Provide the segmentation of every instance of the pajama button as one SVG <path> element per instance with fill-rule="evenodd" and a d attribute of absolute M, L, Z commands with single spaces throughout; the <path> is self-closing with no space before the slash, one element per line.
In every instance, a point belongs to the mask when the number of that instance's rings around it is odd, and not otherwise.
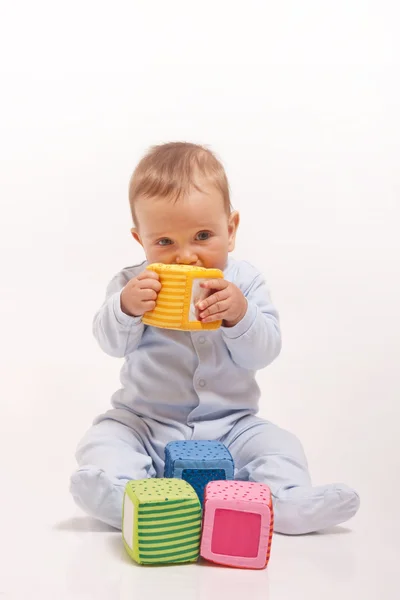
<path fill-rule="evenodd" d="M 206 384 L 205 380 L 201 379 L 198 382 L 198 383 L 200 387 L 204 387 Z"/>
<path fill-rule="evenodd" d="M 202 344 L 206 341 L 204 336 L 200 336 L 202 337 L 199 337 L 199 343 Z"/>

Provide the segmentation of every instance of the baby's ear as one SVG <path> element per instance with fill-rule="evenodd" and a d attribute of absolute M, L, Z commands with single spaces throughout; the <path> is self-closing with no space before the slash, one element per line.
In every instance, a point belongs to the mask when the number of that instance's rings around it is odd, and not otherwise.
<path fill-rule="evenodd" d="M 232 211 L 229 217 L 228 226 L 229 237 L 228 248 L 229 253 L 234 250 L 235 246 L 236 235 L 240 220 L 240 217 L 238 211 Z"/>
<path fill-rule="evenodd" d="M 132 228 L 131 231 L 132 236 L 142 247 L 143 245 L 143 244 L 137 228 Z"/>

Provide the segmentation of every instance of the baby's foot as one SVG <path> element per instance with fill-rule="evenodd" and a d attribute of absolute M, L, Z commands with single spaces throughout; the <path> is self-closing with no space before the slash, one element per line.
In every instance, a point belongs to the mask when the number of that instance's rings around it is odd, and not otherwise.
<path fill-rule="evenodd" d="M 308 533 L 328 528 L 344 522 L 354 516 L 360 505 L 359 495 L 353 490 L 344 484 L 333 484 L 325 486 L 311 487 L 299 486 L 280 491 L 274 499 L 274 513 L 275 517 L 274 528 L 276 532 L 295 535 Z"/>
<path fill-rule="evenodd" d="M 110 477 L 102 470 L 90 465 L 79 468 L 71 477 L 70 484 L 70 490 L 77 505 L 90 515 L 118 529 L 121 529 L 122 523 L 122 509 L 124 492 L 125 486 L 128 480 L 120 480 L 116 478 Z"/>

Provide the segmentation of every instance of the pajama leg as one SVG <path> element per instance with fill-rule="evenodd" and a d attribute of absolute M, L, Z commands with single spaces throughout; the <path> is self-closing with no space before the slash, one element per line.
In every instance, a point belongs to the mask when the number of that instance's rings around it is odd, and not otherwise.
<path fill-rule="evenodd" d="M 142 479 L 156 476 L 151 457 L 147 454 L 140 437 L 132 428 L 110 419 L 106 419 L 90 428 L 81 441 L 76 452 L 76 456 L 79 467 L 77 471 L 71 476 L 70 489 L 76 503 L 88 514 L 116 528 L 121 529 L 122 521 L 122 508 L 124 491 L 127 481 L 134 479 Z"/>
<path fill-rule="evenodd" d="M 229 449 L 235 461 L 235 479 L 266 483 L 271 489 L 273 500 L 275 520 L 275 531 L 286 534 L 304 534 L 334 526 L 348 520 L 357 512 L 359 505 L 359 497 L 355 491 L 343 484 L 335 484 L 312 487 L 307 461 L 301 444 L 295 436 L 271 423 L 254 417 L 244 417 L 222 441 Z"/>

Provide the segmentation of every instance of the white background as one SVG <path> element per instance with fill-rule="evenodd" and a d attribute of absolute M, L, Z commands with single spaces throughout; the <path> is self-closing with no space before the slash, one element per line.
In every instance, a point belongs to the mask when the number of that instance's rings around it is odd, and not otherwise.
<path fill-rule="evenodd" d="M 400 53 L 398 4 L 387 0 L 263 1 L 44 2 L 0 3 L 0 157 L 1 331 L 0 436 L 2 561 L 0 593 L 6 597 L 101 598 L 131 598 L 139 586 L 148 597 L 172 586 L 179 598 L 203 598 L 219 587 L 230 586 L 230 597 L 242 597 L 257 580 L 252 596 L 266 598 L 268 578 L 271 598 L 335 596 L 396 597 L 394 569 L 398 562 L 399 431 L 400 247 Z M 281 316 L 284 346 L 280 359 L 258 376 L 263 392 L 261 415 L 297 433 L 305 445 L 315 483 L 343 481 L 358 489 L 363 503 L 359 514 L 348 526 L 322 536 L 277 539 L 268 572 L 254 573 L 189 566 L 158 571 L 158 588 L 148 570 L 133 567 L 121 549 L 120 536 L 82 517 L 68 495 L 68 476 L 75 466 L 73 449 L 94 416 L 108 407 L 110 396 L 117 386 L 120 361 L 103 355 L 92 338 L 91 321 L 113 274 L 143 257 L 131 238 L 127 187 L 134 166 L 149 145 L 174 139 L 208 144 L 221 157 L 230 180 L 233 204 L 242 218 L 235 255 L 255 263 L 265 274 Z"/>

